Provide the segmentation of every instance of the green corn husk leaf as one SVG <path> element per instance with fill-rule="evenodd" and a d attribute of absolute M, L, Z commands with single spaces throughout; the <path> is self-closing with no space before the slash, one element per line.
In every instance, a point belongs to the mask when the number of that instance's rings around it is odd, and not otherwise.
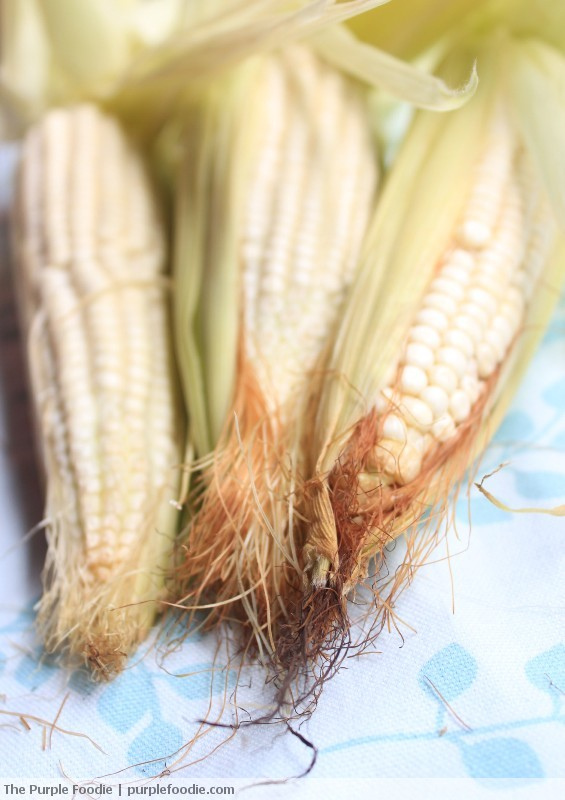
<path fill-rule="evenodd" d="M 360 40 L 393 54 L 398 57 L 412 59 L 429 49 L 437 47 L 438 42 L 445 40 L 449 47 L 462 40 L 467 43 L 482 32 L 492 30 L 493 26 L 508 17 L 509 7 L 522 0 L 447 0 L 403 0 L 402 4 L 393 2 L 384 7 L 378 16 L 372 11 L 362 14 L 348 22 L 348 26 Z"/>
<path fill-rule="evenodd" d="M 389 0 L 348 0 L 344 2 L 312 0 L 263 0 L 244 3 L 239 0 L 200 0 L 184 5 L 181 0 L 162 0 L 157 8 L 156 0 L 122 0 L 118 4 L 107 0 L 85 0 L 79 4 L 65 0 L 4 0 L 3 8 L 12 21 L 2 41 L 2 95 L 10 104 L 17 121 L 11 125 L 16 133 L 48 106 L 93 98 L 121 117 L 140 138 L 151 139 L 174 112 L 188 85 L 216 75 L 247 57 L 317 35 L 328 27 L 333 29 L 320 37 L 317 46 L 326 58 L 347 70 L 350 63 L 352 72 L 369 84 L 383 87 L 397 96 L 416 105 L 442 110 L 456 107 L 471 97 L 476 87 L 476 76 L 467 77 L 462 89 L 453 89 L 431 74 L 367 47 L 356 49 L 357 42 L 344 30 L 339 30 L 340 23 L 367 10 L 386 4 Z M 40 55 L 41 71 L 25 67 L 25 87 L 11 64 L 27 60 L 30 49 Z"/>
<path fill-rule="evenodd" d="M 507 80 L 518 126 L 542 178 L 561 226 L 565 227 L 565 153 L 563 149 L 563 142 L 565 127 L 565 102 L 564 98 L 565 74 L 565 55 L 543 41 L 531 39 L 509 42 L 507 49 Z"/>
<path fill-rule="evenodd" d="M 475 92 L 478 85 L 478 76 L 474 65 L 461 88 L 452 88 L 442 79 L 415 68 L 407 62 L 402 61 L 381 50 L 360 42 L 348 29 L 342 26 L 329 29 L 318 34 L 313 39 L 313 48 L 331 64 L 354 77 L 382 90 L 392 95 L 399 100 L 407 102 L 418 108 L 440 111 L 446 111 L 458 108 L 470 99 Z"/>
<path fill-rule="evenodd" d="M 49 54 L 43 21 L 35 0 L 4 0 L 0 5 L 0 118 L 5 128 L 4 138 L 8 138 L 10 131 L 18 129 L 18 119 L 25 117 L 27 109 L 32 117 L 40 114 L 44 106 L 48 80 Z"/>
<path fill-rule="evenodd" d="M 214 12 L 177 32 L 160 46 L 147 53 L 135 63 L 124 77 L 124 89 L 133 89 L 138 86 L 167 83 L 179 87 L 189 78 L 193 80 L 214 74 L 249 56 L 302 39 L 328 25 L 335 24 L 367 9 L 382 5 L 390 0 L 347 0 L 341 4 L 333 0 L 322 3 L 311 0 L 298 0 L 290 3 L 286 0 L 267 0 L 243 4 L 216 0 L 212 6 Z"/>
<path fill-rule="evenodd" d="M 337 67 L 370 85 L 383 88 L 398 98 L 418 106 L 442 111 L 458 107 L 472 97 L 477 85 L 477 77 L 473 70 L 461 88 L 454 89 L 440 79 L 407 63 L 360 43 L 342 26 L 337 23 L 368 8 L 383 5 L 372 0 L 336 4 L 332 3 L 317 8 L 315 3 L 296 4 L 296 11 L 281 14 L 289 5 L 275 1 L 263 4 L 260 11 L 253 16 L 251 7 L 243 14 L 221 18 L 178 37 L 178 41 L 166 42 L 132 68 L 124 81 L 125 97 L 142 87 L 149 91 L 153 85 L 165 82 L 171 90 L 182 85 L 186 75 L 190 75 L 192 80 L 212 75 L 247 56 L 311 37 L 312 45 L 322 57 Z"/>
<path fill-rule="evenodd" d="M 147 45 L 148 17 L 154 17 L 154 1 L 146 4 L 140 0 L 81 0 L 80 4 L 69 0 L 2 0 L 0 7 L 1 20 L 0 35 L 0 90 L 4 106 L 11 110 L 7 131 L 10 136 L 21 134 L 23 128 L 36 119 L 50 106 L 103 96 L 109 93 L 117 80 L 137 52 Z M 166 13 L 177 0 L 163 0 L 159 16 L 172 25 L 174 15 Z M 159 32 L 162 37 L 168 34 L 166 27 L 153 23 L 153 40 Z"/>
<path fill-rule="evenodd" d="M 234 388 L 240 315 L 238 265 L 236 232 L 242 200 L 243 177 L 249 153 L 248 127 L 258 110 L 251 105 L 247 114 L 241 113 L 256 64 L 251 61 L 230 77 L 213 85 L 188 114 L 191 123 L 186 130 L 185 150 L 186 156 L 178 179 L 175 234 L 175 322 L 179 369 L 191 420 L 191 438 L 199 455 L 204 455 L 212 451 L 224 424 Z"/>
<path fill-rule="evenodd" d="M 499 14 L 499 19 L 506 23 L 508 30 L 518 37 L 538 37 L 547 43 L 562 50 L 565 48 L 565 5 L 559 0 L 506 0 L 507 6 L 506 12 Z"/>
<path fill-rule="evenodd" d="M 381 9 L 378 14 L 371 10 L 348 21 L 347 26 L 359 40 L 404 59 L 415 59 L 428 50 L 446 53 L 458 48 L 476 45 L 496 31 L 519 37 L 538 37 L 547 43 L 562 49 L 565 45 L 565 4 L 560 0 L 403 0 L 402 3 L 392 2 Z"/>
<path fill-rule="evenodd" d="M 150 0 L 66 0 L 3 0 L 1 37 L 2 83 L 8 91 L 19 97 L 32 117 L 49 105 L 88 97 L 109 98 L 124 85 L 156 80 L 161 87 L 172 80 L 181 83 L 218 66 L 226 59 L 232 63 L 265 47 L 308 34 L 312 30 L 382 4 L 389 0 L 350 0 L 344 3 L 299 0 L 290 3 L 283 0 L 243 2 L 238 0 Z M 42 101 L 38 111 L 36 100 Z"/>
<path fill-rule="evenodd" d="M 113 0 L 98 0 L 94 2 L 80 2 L 80 12 L 74 0 L 42 0 L 41 8 L 50 48 L 58 63 L 58 69 L 66 76 L 70 83 L 84 87 L 88 91 L 111 80 L 124 69 L 131 57 L 130 2 L 117 2 Z"/>

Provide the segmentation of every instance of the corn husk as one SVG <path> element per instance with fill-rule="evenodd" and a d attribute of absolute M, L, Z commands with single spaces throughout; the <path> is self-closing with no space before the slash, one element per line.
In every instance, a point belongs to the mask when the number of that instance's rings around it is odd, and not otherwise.
<path fill-rule="evenodd" d="M 0 10 L 0 96 L 2 100 L 0 129 L 5 137 L 16 137 L 49 106 L 93 99 L 127 121 L 138 138 L 152 139 L 175 109 L 188 84 L 204 80 L 254 54 L 267 51 L 312 36 L 329 26 L 336 27 L 352 16 L 382 5 L 387 0 L 349 0 L 345 2 L 309 0 L 266 0 L 243 3 L 239 0 L 199 0 L 187 4 L 179 0 L 84 0 L 80 4 L 67 0 L 3 0 Z M 370 81 L 385 86 L 392 79 L 390 91 L 400 88 L 409 101 L 417 105 L 422 87 L 440 108 L 462 103 L 474 92 L 474 80 L 462 92 L 413 67 L 388 57 L 382 65 L 372 60 Z"/>

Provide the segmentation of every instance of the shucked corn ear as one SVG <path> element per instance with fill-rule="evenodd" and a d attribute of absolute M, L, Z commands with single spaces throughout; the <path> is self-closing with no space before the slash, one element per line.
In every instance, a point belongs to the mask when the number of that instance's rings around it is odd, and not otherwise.
<path fill-rule="evenodd" d="M 151 187 L 141 161 L 116 122 L 89 104 L 50 112 L 27 134 L 23 147 L 14 215 L 15 245 L 21 303 L 28 337 L 29 362 L 46 478 L 46 516 L 48 551 L 38 620 L 48 651 L 62 651 L 73 664 L 82 659 L 104 676 L 120 669 L 124 659 L 149 630 L 161 590 L 178 514 L 169 503 L 176 493 L 180 434 L 170 338 L 164 238 Z"/>
<path fill-rule="evenodd" d="M 391 613 L 394 596 L 438 538 L 450 492 L 491 436 L 543 329 L 565 274 L 565 247 L 542 179 L 532 163 L 540 153 L 521 137 L 496 58 L 484 48 L 482 88 L 468 106 L 446 117 L 422 113 L 417 119 L 392 171 L 365 245 L 360 271 L 349 295 L 322 392 L 312 442 L 316 463 L 305 515 L 308 537 L 303 553 L 307 587 L 288 637 L 278 647 L 287 660 L 305 653 L 315 659 L 332 640 L 333 664 L 348 633 L 345 594 L 367 574 L 369 558 L 383 563 L 387 543 L 407 531 L 409 543 L 405 564 L 375 591 L 384 620 Z M 414 524 L 425 517 L 425 530 L 416 541 Z"/>
<path fill-rule="evenodd" d="M 193 439 L 200 457 L 217 447 L 203 473 L 204 495 L 188 530 L 186 558 L 179 572 L 185 605 L 211 607 L 211 619 L 236 617 L 252 626 L 259 648 L 272 653 L 277 623 L 287 613 L 281 602 L 289 576 L 299 574 L 298 555 L 292 531 L 292 496 L 302 431 L 301 414 L 326 345 L 338 318 L 345 291 L 352 279 L 375 192 L 377 168 L 363 97 L 357 87 L 302 46 L 293 46 L 275 55 L 252 60 L 214 88 L 194 111 L 186 145 L 187 159 L 181 179 L 177 219 L 176 297 L 176 335 Z"/>

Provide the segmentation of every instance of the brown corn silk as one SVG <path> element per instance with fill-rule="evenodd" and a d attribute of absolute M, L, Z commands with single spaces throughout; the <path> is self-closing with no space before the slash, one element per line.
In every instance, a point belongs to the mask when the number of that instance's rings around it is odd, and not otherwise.
<path fill-rule="evenodd" d="M 28 133 L 23 144 L 13 221 L 17 276 L 46 484 L 46 526 L 48 549 L 38 623 L 48 651 L 61 652 L 70 665 L 86 662 L 99 677 L 107 677 L 121 668 L 126 657 L 147 634 L 155 615 L 179 514 L 169 502 L 176 497 L 181 423 L 172 359 L 164 237 L 151 186 L 140 159 L 115 120 L 87 104 L 49 111 Z"/>
<path fill-rule="evenodd" d="M 181 174 L 176 231 L 176 338 L 191 424 L 190 437 L 204 462 L 200 483 L 203 492 L 186 533 L 182 563 L 177 571 L 185 608 L 207 610 L 207 625 L 224 619 L 241 621 L 249 638 L 263 655 L 273 653 L 280 621 L 288 616 L 283 597 L 298 590 L 300 570 L 294 515 L 294 485 L 301 466 L 300 447 L 304 404 L 323 360 L 325 345 L 335 326 L 346 287 L 351 282 L 374 197 L 377 168 L 362 94 L 354 84 L 299 45 L 245 63 L 234 76 L 218 82 L 194 110 L 186 141 L 187 158 Z"/>
<path fill-rule="evenodd" d="M 407 551 L 401 567 L 371 585 L 378 614 L 372 614 L 372 635 L 394 620 L 394 599 L 440 540 L 450 496 L 496 429 L 545 327 L 563 279 L 565 251 L 554 213 L 564 223 L 557 203 L 551 208 L 542 175 L 533 165 L 544 150 L 521 136 L 515 118 L 516 104 L 498 70 L 495 57 L 483 51 L 482 87 L 465 108 L 446 116 L 419 113 L 389 177 L 364 247 L 360 269 L 349 294 L 322 389 L 310 440 L 313 474 L 302 513 L 306 535 L 303 559 L 306 589 L 278 646 L 279 659 L 290 672 L 307 663 L 321 665 L 321 676 L 326 677 L 338 666 L 351 643 L 346 595 L 370 572 L 383 575 L 388 544 L 403 534 Z"/>

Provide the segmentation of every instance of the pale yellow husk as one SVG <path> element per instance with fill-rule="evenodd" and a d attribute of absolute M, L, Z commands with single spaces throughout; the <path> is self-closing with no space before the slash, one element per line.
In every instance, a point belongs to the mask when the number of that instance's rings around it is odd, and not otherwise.
<path fill-rule="evenodd" d="M 128 121 L 138 137 L 152 138 L 175 109 L 188 84 L 204 80 L 250 56 L 314 36 L 325 29 L 337 30 L 346 19 L 386 4 L 387 0 L 355 0 L 320 2 L 316 0 L 253 0 L 195 0 L 187 4 L 180 0 L 82 0 L 81 4 L 68 0 L 5 0 L 1 3 L 0 50 L 0 129 L 4 136 L 17 136 L 50 105 L 93 99 Z M 440 109 L 458 106 L 472 95 L 477 83 L 473 76 L 462 89 L 452 87 L 424 71 L 376 51 L 363 60 L 364 79 L 403 97 L 413 103 Z M 330 43 L 326 55 L 332 58 L 335 50 Z"/>

